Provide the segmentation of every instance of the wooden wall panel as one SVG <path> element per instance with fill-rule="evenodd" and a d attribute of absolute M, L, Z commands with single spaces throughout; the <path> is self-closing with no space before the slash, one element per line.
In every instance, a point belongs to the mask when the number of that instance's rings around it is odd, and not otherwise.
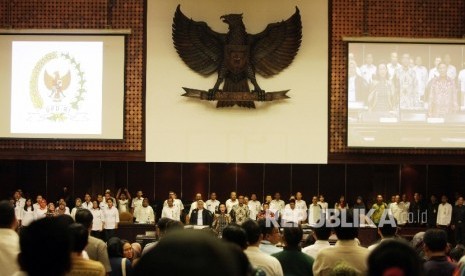
<path fill-rule="evenodd" d="M 164 198 L 167 194 L 158 194 L 155 183 L 155 163 L 135 162 L 128 162 L 128 177 L 127 188 L 133 198 L 134 196 L 135 198 L 136 192 L 140 190 L 144 192 L 144 197 L 149 198 L 151 202 L 156 198 Z"/>
<path fill-rule="evenodd" d="M 173 191 L 177 194 L 178 198 L 183 198 L 182 185 L 182 163 L 157 163 L 155 170 L 155 182 L 157 194 L 157 197 L 168 199 L 169 191 Z M 145 164 L 151 164 L 150 162 Z"/>
<path fill-rule="evenodd" d="M 410 200 L 413 200 L 413 195 L 417 192 L 421 194 L 426 198 L 427 196 L 427 167 L 423 165 L 401 165 L 401 193 L 406 193 L 409 197 Z"/>
<path fill-rule="evenodd" d="M 287 201 L 291 194 L 291 165 L 285 164 L 266 164 L 264 169 L 265 173 L 264 185 L 265 195 L 270 193 L 273 197 L 276 192 L 278 192 L 281 194 L 281 200 Z"/>
<path fill-rule="evenodd" d="M 219 199 L 223 199 L 225 200 L 229 198 L 231 191 L 238 191 L 237 179 L 237 175 L 236 164 L 232 163 L 214 163 L 210 165 L 210 192 L 216 192 Z"/>
<path fill-rule="evenodd" d="M 73 161 L 48 161 L 46 164 L 46 175 L 47 191 L 50 200 L 56 201 L 62 197 L 68 196 L 68 198 L 65 198 L 70 209 L 75 206 L 73 201 L 68 199 L 72 198 L 74 192 Z M 67 192 L 65 194 L 64 190 L 65 186 L 67 188 Z"/>
<path fill-rule="evenodd" d="M 318 195 L 319 185 L 319 165 L 299 164 L 295 164 L 291 166 L 292 174 L 292 181 L 291 194 L 295 194 L 297 192 L 302 192 L 303 196 L 308 204 L 311 202 L 311 196 Z"/>
<path fill-rule="evenodd" d="M 85 193 L 90 193 L 92 196 L 103 190 L 101 183 L 101 179 L 100 168 L 101 162 L 93 161 L 75 161 L 74 164 L 74 196 L 79 197 L 84 198 Z"/>
<path fill-rule="evenodd" d="M 335 202 L 339 200 L 340 195 L 346 195 L 346 184 L 345 180 L 346 174 L 346 165 L 329 165 L 320 167 L 319 188 L 319 194 L 323 194 L 327 203 L 328 201 L 330 209 L 333 205 L 334 207 Z"/>
<path fill-rule="evenodd" d="M 17 170 L 16 172 L 17 176 L 15 185 L 17 189 L 18 188 L 22 189 L 25 194 L 35 198 L 37 194 L 42 194 L 48 201 L 51 196 L 50 200 L 55 200 L 56 195 L 48 190 L 47 177 L 47 163 L 44 161 L 18 161 L 16 168 Z M 12 196 L 11 194 L 7 196 Z"/>
<path fill-rule="evenodd" d="M 183 197 L 187 202 L 191 203 L 195 198 L 195 193 L 201 193 L 203 200 L 206 201 L 210 195 L 208 195 L 209 189 L 209 168 L 208 164 L 204 163 L 188 163 L 183 165 L 182 174 L 182 178 L 183 186 L 182 184 Z"/>
<path fill-rule="evenodd" d="M 238 178 L 237 189 L 240 194 L 249 196 L 253 193 L 257 194 L 257 199 L 261 202 L 263 202 L 264 195 L 263 194 L 264 185 L 263 176 L 263 172 L 264 164 L 238 164 Z"/>
<path fill-rule="evenodd" d="M 142 190 L 154 205 L 167 199 L 169 190 L 174 190 L 185 203 L 191 203 L 195 192 L 201 192 L 207 200 L 208 189 L 216 192 L 220 201 L 225 201 L 234 189 L 240 194 L 249 195 L 253 192 L 257 193 L 259 200 L 263 202 L 262 189 L 267 193 L 281 192 L 283 200 L 288 200 L 289 191 L 302 191 L 305 201 L 310 202 L 312 195 L 324 194 L 331 206 L 337 201 L 340 195 L 345 195 L 351 204 L 359 194 L 363 196 L 367 204 L 371 204 L 377 194 L 383 194 L 388 202 L 390 196 L 397 193 L 407 193 L 411 198 L 414 192 L 422 193 L 426 200 L 432 194 L 446 194 L 452 199 L 455 193 L 465 194 L 465 166 L 421 165 L 343 165 L 339 164 L 323 165 L 291 165 L 235 164 L 197 164 L 128 162 L 48 161 L 0 161 L 0 199 L 5 199 L 12 196 L 14 190 L 20 188 L 29 196 L 34 197 L 40 193 L 50 200 L 55 201 L 60 197 L 64 186 L 69 186 L 72 198 L 83 197 L 85 192 L 89 192 L 94 196 L 108 188 L 115 194 L 118 187 L 128 187 L 129 192 L 134 196 L 137 190 Z"/>

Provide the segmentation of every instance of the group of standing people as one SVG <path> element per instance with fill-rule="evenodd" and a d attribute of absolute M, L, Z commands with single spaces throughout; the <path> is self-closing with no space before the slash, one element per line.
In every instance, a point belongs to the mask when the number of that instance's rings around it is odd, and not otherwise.
<path fill-rule="evenodd" d="M 349 53 L 348 73 L 348 93 L 349 107 L 351 102 L 360 102 L 367 106 L 370 112 L 376 112 L 390 116 L 397 116 L 398 112 L 404 110 L 427 110 L 428 117 L 444 117 L 445 115 L 457 113 L 464 104 L 460 104 L 460 98 L 464 102 L 465 92 L 465 69 L 457 73 L 455 66 L 451 64 L 451 58 L 449 54 L 445 54 L 434 59 L 434 66 L 429 70 L 425 67 L 421 56 L 414 57 L 408 53 L 403 53 L 399 61 L 398 52 L 391 52 L 389 62 L 380 60 L 375 66 L 373 54 L 369 53 L 365 56 L 363 65 L 358 67 L 353 54 Z"/>

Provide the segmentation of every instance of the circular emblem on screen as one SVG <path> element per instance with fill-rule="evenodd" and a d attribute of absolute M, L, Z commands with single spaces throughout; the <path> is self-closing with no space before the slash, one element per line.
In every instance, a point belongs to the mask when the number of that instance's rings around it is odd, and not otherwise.
<path fill-rule="evenodd" d="M 36 63 L 32 71 L 29 85 L 30 93 L 30 98 L 34 108 L 39 109 L 45 113 L 46 119 L 53 121 L 66 121 L 73 110 L 77 111 L 79 108 L 79 103 L 84 99 L 84 95 L 86 91 L 85 86 L 84 72 L 81 69 L 80 63 L 72 56 L 68 53 L 54 51 L 46 54 Z"/>

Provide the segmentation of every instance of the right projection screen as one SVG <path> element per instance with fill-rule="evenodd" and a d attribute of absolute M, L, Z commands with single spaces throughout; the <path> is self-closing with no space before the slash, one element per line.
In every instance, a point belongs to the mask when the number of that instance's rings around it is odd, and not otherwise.
<path fill-rule="evenodd" d="M 347 99 L 348 147 L 395 148 L 465 148 L 465 40 L 461 44 L 456 41 L 449 43 L 432 43 L 423 41 L 407 42 L 370 42 L 348 41 L 347 74 Z"/>

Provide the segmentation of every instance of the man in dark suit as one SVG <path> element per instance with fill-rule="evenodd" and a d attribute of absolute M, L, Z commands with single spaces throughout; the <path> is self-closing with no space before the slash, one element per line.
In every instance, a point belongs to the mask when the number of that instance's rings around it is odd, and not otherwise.
<path fill-rule="evenodd" d="M 204 208 L 204 203 L 202 200 L 198 200 L 197 203 L 197 208 L 192 211 L 189 222 L 192 225 L 206 225 L 211 226 L 213 219 L 212 217 L 212 213 L 208 210 Z"/>

